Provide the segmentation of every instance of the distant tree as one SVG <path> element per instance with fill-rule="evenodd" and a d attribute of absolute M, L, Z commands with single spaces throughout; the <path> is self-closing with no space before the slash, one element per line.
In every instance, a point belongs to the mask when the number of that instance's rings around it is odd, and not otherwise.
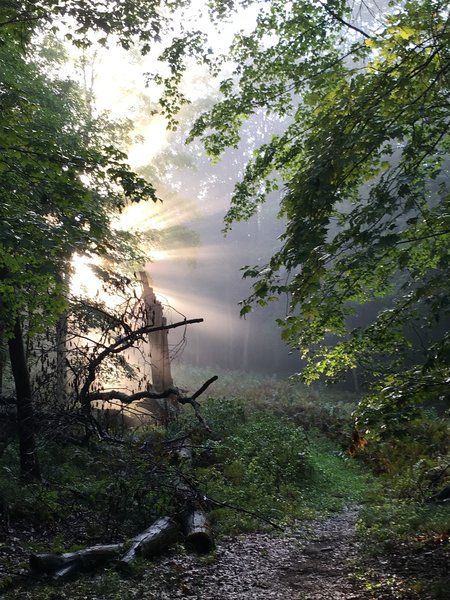
<path fill-rule="evenodd" d="M 209 154 L 216 160 L 226 148 L 238 145 L 242 124 L 258 111 L 289 119 L 284 133 L 276 134 L 256 150 L 235 190 L 225 221 L 227 227 L 253 216 L 270 191 L 283 187 L 280 214 L 287 222 L 281 245 L 268 264 L 245 268 L 244 275 L 255 279 L 252 296 L 243 302 L 242 315 L 250 311 L 253 303 L 265 304 L 280 294 L 289 294 L 290 304 L 288 318 L 279 321 L 283 336 L 308 362 L 301 376 L 309 382 L 323 375 L 334 380 L 350 369 L 363 366 L 378 393 L 367 402 L 362 420 L 368 427 L 371 417 L 384 412 L 397 419 L 406 416 L 415 402 L 448 394 L 450 342 L 448 326 L 450 213 L 448 184 L 450 61 L 450 23 L 447 3 L 441 0 L 413 0 L 402 3 L 391 2 L 377 11 L 377 3 L 348 3 L 342 0 L 281 2 L 221 1 L 212 2 L 215 21 L 229 18 L 236 9 L 251 5 L 259 6 L 255 29 L 249 33 L 237 32 L 226 59 L 234 62 L 233 73 L 219 84 L 223 98 L 196 120 L 189 139 L 201 138 Z M 357 311 L 370 315 L 365 307 L 379 298 L 384 299 L 366 325 L 349 330 L 349 318 Z M 216 69 L 221 62 L 206 54 L 202 57 Z M 369 7 L 369 18 L 356 19 L 363 6 Z M 423 347 L 410 341 L 415 331 Z"/>

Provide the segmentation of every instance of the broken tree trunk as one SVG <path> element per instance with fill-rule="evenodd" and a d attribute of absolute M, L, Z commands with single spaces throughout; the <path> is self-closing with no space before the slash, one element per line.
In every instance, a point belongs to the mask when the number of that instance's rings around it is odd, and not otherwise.
<path fill-rule="evenodd" d="M 160 329 L 160 330 L 148 333 L 148 339 L 150 350 L 152 386 L 155 391 L 160 392 L 173 387 L 173 381 L 171 373 L 171 368 L 168 343 L 168 333 L 166 329 Z M 147 325 L 164 328 L 167 324 L 166 319 L 163 315 L 163 308 L 161 302 L 157 300 L 153 290 L 150 286 L 147 275 L 145 271 L 141 271 L 140 276 L 143 287 L 143 298 L 145 306 Z M 160 401 L 164 415 L 165 424 L 167 424 L 171 417 L 178 412 L 178 406 L 175 398 L 168 397 Z"/>
<path fill-rule="evenodd" d="M 189 482 L 184 476 L 179 475 L 174 482 L 175 493 L 180 512 L 184 532 L 186 549 L 201 554 L 207 554 L 213 550 L 215 545 L 212 531 L 202 505 L 204 505 L 203 499 L 199 492 L 192 487 Z M 179 462 L 187 463 L 192 461 L 192 441 L 187 436 L 182 443 L 175 450 L 175 455 Z"/>
<path fill-rule="evenodd" d="M 118 558 L 123 548 L 123 544 L 111 544 L 109 545 L 100 545 L 90 547 L 74 552 L 59 554 L 52 553 L 40 554 L 32 554 L 30 557 L 30 566 L 33 571 L 50 575 L 55 580 L 65 580 L 81 571 L 87 571 L 106 564 L 112 560 Z"/>
<path fill-rule="evenodd" d="M 188 550 L 196 552 L 200 554 L 209 554 L 214 548 L 214 540 L 209 523 L 205 514 L 200 508 L 187 512 L 183 520 L 185 532 L 185 545 Z"/>
<path fill-rule="evenodd" d="M 131 563 L 138 557 L 141 556 L 145 558 L 149 558 L 159 554 L 178 541 L 180 537 L 180 530 L 178 524 L 169 517 L 163 517 L 154 522 L 149 528 L 134 538 L 130 547 L 117 563 L 117 568 L 122 571 L 128 571 Z"/>
<path fill-rule="evenodd" d="M 55 580 L 66 580 L 80 572 L 88 571 L 104 565 L 118 558 L 117 568 L 125 572 L 129 570 L 131 563 L 139 557 L 150 558 L 165 551 L 170 546 L 180 540 L 180 527 L 171 517 L 164 517 L 158 519 L 146 530 L 132 539 L 131 544 L 123 555 L 125 544 L 98 545 L 86 548 L 78 551 L 60 554 L 52 553 L 34 554 L 30 555 L 30 567 L 34 572 L 47 574 Z"/>

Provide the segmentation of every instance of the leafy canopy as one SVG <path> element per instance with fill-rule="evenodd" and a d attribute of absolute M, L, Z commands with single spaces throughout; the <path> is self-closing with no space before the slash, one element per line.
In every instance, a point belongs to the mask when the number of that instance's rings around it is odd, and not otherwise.
<path fill-rule="evenodd" d="M 215 159 L 228 147 L 237 147 L 243 122 L 262 111 L 285 121 L 284 130 L 256 149 L 236 187 L 225 221 L 227 230 L 233 222 L 250 218 L 270 192 L 283 185 L 279 216 L 287 220 L 280 247 L 268 264 L 244 268 L 244 276 L 254 278 L 253 294 L 242 303 L 243 316 L 254 303 L 264 304 L 284 293 L 290 298 L 289 315 L 279 322 L 285 339 L 308 361 L 302 377 L 309 382 L 323 375 L 332 379 L 355 367 L 365 367 L 379 387 L 376 402 L 389 405 L 393 416 L 401 414 L 410 399 L 432 398 L 444 394 L 449 378 L 448 298 L 450 217 L 448 184 L 450 52 L 450 27 L 447 3 L 440 0 L 414 0 L 403 3 L 353 3 L 353 12 L 345 1 L 239 2 L 217 0 L 210 3 L 215 17 L 219 22 L 243 6 L 259 6 L 255 29 L 249 33 L 237 32 L 229 53 L 235 70 L 220 83 L 222 99 L 197 119 L 189 138 L 201 137 L 209 154 Z M 366 324 L 355 327 L 357 313 Z M 378 409 L 374 397 L 369 403 L 375 413 Z"/>
<path fill-rule="evenodd" d="M 68 281 L 64 279 L 73 252 L 123 257 L 130 249 L 124 236 L 111 229 L 111 219 L 114 212 L 122 209 L 126 203 L 149 199 L 156 200 L 154 187 L 130 169 L 125 156 L 114 138 L 117 131 L 113 125 L 100 118 L 93 118 L 82 92 L 74 81 L 50 76 L 47 61 L 38 56 L 34 39 L 23 35 L 23 25 L 35 28 L 34 15 L 40 24 L 46 24 L 51 14 L 44 11 L 44 5 L 54 10 L 62 3 L 21 3 L 9 2 L 0 9 L 0 263 L 0 329 L 8 335 L 17 317 L 25 308 L 31 313 L 39 313 L 41 326 L 54 321 L 64 308 L 63 293 Z M 69 3 L 64 6 L 83 5 L 87 3 Z M 125 29 L 121 33 L 126 36 L 132 35 Z"/>

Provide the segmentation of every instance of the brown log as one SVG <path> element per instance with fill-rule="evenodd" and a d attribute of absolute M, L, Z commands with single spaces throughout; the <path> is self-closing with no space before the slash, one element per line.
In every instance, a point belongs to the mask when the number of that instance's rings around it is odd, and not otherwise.
<path fill-rule="evenodd" d="M 165 517 L 155 522 L 151 528 L 147 536 L 142 539 L 137 549 L 137 553 L 141 556 L 148 558 L 157 554 L 179 540 L 180 534 L 179 528 L 175 521 L 168 517 Z"/>
<path fill-rule="evenodd" d="M 118 558 L 123 548 L 123 544 L 112 544 L 108 545 L 101 545 L 89 547 L 78 551 L 67 553 L 57 554 L 55 553 L 31 554 L 30 559 L 30 566 L 33 571 L 50 575 L 55 579 L 66 579 L 70 576 L 80 571 L 86 571 L 105 564 L 114 559 Z"/>
<path fill-rule="evenodd" d="M 202 510 L 196 508 L 194 511 L 187 512 L 183 520 L 185 531 L 185 544 L 187 549 L 202 554 L 209 554 L 214 548 L 214 540 L 209 523 L 205 514 Z"/>
<path fill-rule="evenodd" d="M 139 556 L 149 558 L 162 552 L 179 539 L 180 534 L 178 525 L 170 517 L 164 517 L 157 520 L 147 529 L 133 539 L 130 547 L 124 555 L 120 559 L 116 565 L 119 570 L 127 571 L 134 560 Z"/>

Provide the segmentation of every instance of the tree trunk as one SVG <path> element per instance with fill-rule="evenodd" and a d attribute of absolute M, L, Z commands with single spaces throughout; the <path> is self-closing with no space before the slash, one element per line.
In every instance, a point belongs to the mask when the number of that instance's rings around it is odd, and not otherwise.
<path fill-rule="evenodd" d="M 15 384 L 17 409 L 17 423 L 19 442 L 20 464 L 21 477 L 25 481 L 40 481 L 41 478 L 35 443 L 35 428 L 31 388 L 29 375 L 25 357 L 21 325 L 18 317 L 14 325 L 13 336 L 8 341 L 10 359 L 11 367 Z"/>
<path fill-rule="evenodd" d="M 148 340 L 150 348 L 151 367 L 152 377 L 152 386 L 155 391 L 161 392 L 173 387 L 173 383 L 169 353 L 168 338 L 168 334 L 167 329 L 148 333 Z M 152 288 L 149 285 L 148 278 L 144 270 L 140 274 L 143 290 L 143 298 L 146 308 L 146 314 L 147 324 L 156 327 L 166 326 L 166 319 L 163 315 L 163 308 L 160 302 L 156 298 Z M 166 425 L 172 420 L 178 411 L 178 404 L 169 398 L 165 398 L 159 401 L 163 415 L 163 424 Z"/>
<path fill-rule="evenodd" d="M 180 536 L 179 526 L 169 517 L 162 517 L 154 522 L 149 528 L 134 538 L 131 546 L 125 554 L 117 563 L 117 568 L 122 571 L 126 572 L 129 568 L 131 563 L 139 556 L 149 558 L 161 553 L 171 545 L 177 542 Z"/>
<path fill-rule="evenodd" d="M 87 571 L 99 566 L 106 564 L 119 556 L 123 546 L 122 544 L 112 544 L 95 546 L 73 552 L 61 554 L 48 553 L 42 554 L 32 554 L 30 557 L 30 566 L 32 570 L 38 573 L 45 573 L 52 576 L 54 580 L 63 580 L 67 579 L 80 571 Z"/>
<path fill-rule="evenodd" d="M 6 361 L 5 342 L 3 332 L 3 331 L 0 327 L 0 396 L 2 395 L 3 391 L 3 375 Z"/>
<path fill-rule="evenodd" d="M 67 348 L 66 349 L 67 337 L 67 312 L 65 311 L 59 318 L 56 327 L 56 383 L 55 396 L 58 400 L 58 405 L 65 404 L 67 397 L 66 356 Z"/>
<path fill-rule="evenodd" d="M 186 514 L 183 520 L 185 531 L 185 544 L 187 549 L 202 554 L 209 554 L 214 548 L 214 540 L 209 523 L 204 512 L 200 509 L 190 511 Z"/>

